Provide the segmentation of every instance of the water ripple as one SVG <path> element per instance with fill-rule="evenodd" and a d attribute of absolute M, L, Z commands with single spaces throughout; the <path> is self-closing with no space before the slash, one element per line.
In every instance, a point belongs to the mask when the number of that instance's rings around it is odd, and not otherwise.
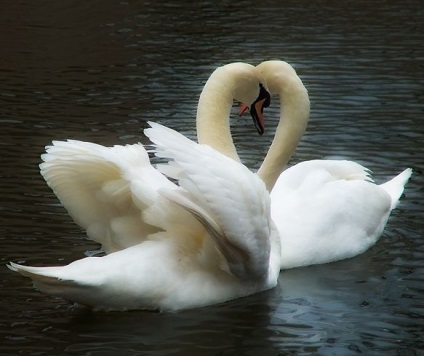
<path fill-rule="evenodd" d="M 379 355 L 419 354 L 423 348 L 424 292 L 423 266 L 424 248 L 423 169 L 424 143 L 423 11 L 420 3 L 412 0 L 402 2 L 372 1 L 338 2 L 330 0 L 308 3 L 268 0 L 257 3 L 248 0 L 215 2 L 131 1 L 107 3 L 97 1 L 74 1 L 72 6 L 59 2 L 44 2 L 35 6 L 24 1 L 15 1 L 7 6 L 8 20 L 3 24 L 1 33 L 4 50 L 0 59 L 1 86 L 0 90 L 1 214 L 0 238 L 3 264 L 11 260 L 39 265 L 68 263 L 97 248 L 71 220 L 38 173 L 40 155 L 51 141 L 71 138 L 111 145 L 148 141 L 141 134 L 148 120 L 158 121 L 195 139 L 194 119 L 200 90 L 215 66 L 239 60 L 254 64 L 266 59 L 279 58 L 292 62 L 309 90 L 312 111 L 308 130 L 289 164 L 319 158 L 352 159 L 370 168 L 379 183 L 409 166 L 415 171 L 398 210 L 391 217 L 382 239 L 366 253 L 353 259 L 331 264 L 281 272 L 279 287 L 271 291 L 221 305 L 174 314 L 136 313 L 96 313 L 73 307 L 65 301 L 37 293 L 30 283 L 0 268 L 3 307 L 0 311 L 3 354 L 47 355 L 58 354 L 87 355 L 156 355 L 185 354 L 207 355 L 356 354 Z M 231 116 L 234 138 L 244 163 L 253 169 L 258 168 L 266 152 L 278 120 L 278 104 L 275 99 L 266 114 L 268 131 L 260 138 L 256 133 L 249 118 L 238 118 L 235 107 Z"/>

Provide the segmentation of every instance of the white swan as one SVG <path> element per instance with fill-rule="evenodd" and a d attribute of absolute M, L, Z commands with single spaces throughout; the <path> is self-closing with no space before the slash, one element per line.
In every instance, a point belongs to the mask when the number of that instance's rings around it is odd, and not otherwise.
<path fill-rule="evenodd" d="M 112 310 L 145 309 L 178 310 L 222 302 L 274 287 L 278 279 L 280 259 L 280 239 L 270 216 L 270 201 L 264 183 L 241 164 L 219 153 L 208 146 L 196 144 L 174 131 L 157 124 L 151 123 L 152 128 L 145 130 L 146 135 L 157 145 L 158 155 L 174 161 L 160 169 L 179 182 L 179 188 L 151 166 L 146 150 L 140 145 L 106 147 L 77 141 L 55 142 L 47 151 L 40 171 L 76 222 L 87 230 L 88 236 L 102 244 L 108 256 L 84 258 L 62 267 L 30 267 L 10 263 L 10 269 L 33 279 L 36 287 L 45 292 L 99 309 Z M 215 115 L 228 115 L 233 97 L 253 103 L 259 92 L 259 83 L 252 66 L 240 63 L 221 67 L 211 76 L 211 80 L 231 88 L 224 93 L 222 99 L 225 103 Z M 219 105 L 212 94 L 209 105 Z M 207 93 L 203 93 L 203 101 L 207 102 Z M 213 91 L 213 85 L 206 90 Z"/>
<path fill-rule="evenodd" d="M 381 235 L 391 212 L 397 205 L 407 182 L 413 171 L 408 168 L 391 180 L 381 185 L 374 184 L 367 169 L 352 161 L 316 160 L 303 162 L 288 169 L 281 173 L 295 149 L 306 127 L 309 116 L 309 100 L 307 92 L 302 82 L 290 65 L 281 61 L 266 61 L 256 67 L 264 81 L 270 93 L 280 95 L 280 122 L 277 128 L 274 140 L 258 173 L 264 180 L 271 193 L 271 201 L 272 217 L 280 232 L 282 247 L 281 268 L 289 268 L 330 262 L 355 256 L 365 251 L 375 243 Z"/>
<path fill-rule="evenodd" d="M 285 269 L 330 262 L 355 256 L 365 251 L 375 243 L 381 235 L 391 212 L 397 205 L 405 185 L 412 174 L 412 170 L 408 168 L 387 183 L 379 185 L 373 183 L 368 170 L 355 162 L 331 160 L 315 160 L 300 163 L 282 172 L 306 129 L 309 116 L 310 106 L 307 90 L 293 68 L 288 63 L 281 61 L 266 61 L 256 67 L 263 82 L 271 94 L 277 94 L 280 98 L 280 121 L 277 127 L 274 139 L 267 155 L 258 172 L 271 194 L 271 205 L 272 217 L 280 232 L 282 251 L 281 269 Z"/>

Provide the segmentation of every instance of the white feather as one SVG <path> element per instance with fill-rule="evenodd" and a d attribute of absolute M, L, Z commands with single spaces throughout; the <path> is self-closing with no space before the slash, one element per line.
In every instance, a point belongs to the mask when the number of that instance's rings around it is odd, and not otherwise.
<path fill-rule="evenodd" d="M 158 230 L 144 222 L 141 216 L 141 212 L 155 201 L 157 195 L 156 191 L 161 187 L 169 187 L 174 185 L 151 166 L 147 153 L 141 144 L 123 146 L 105 147 L 92 143 L 70 140 L 65 142 L 54 141 L 52 146 L 47 147 L 47 153 L 42 156 L 44 162 L 40 166 L 41 173 L 76 223 L 87 230 L 87 235 L 92 239 L 102 244 L 103 249 L 109 253 L 128 247 L 141 242 L 150 234 Z"/>
<path fill-rule="evenodd" d="M 133 169 L 122 169 L 128 186 L 114 183 L 112 172 L 119 171 L 113 157 L 106 161 L 103 156 L 91 154 L 90 159 L 80 157 L 76 159 L 67 150 L 60 167 L 74 167 L 87 161 L 100 163 L 89 185 L 96 192 L 91 198 L 99 196 L 103 198 L 122 197 L 115 211 L 124 211 L 128 204 L 140 215 L 139 204 L 130 204 L 126 195 L 133 196 L 147 206 L 139 220 L 157 226 L 157 232 L 148 236 L 137 244 L 102 257 L 88 257 L 61 267 L 28 267 L 10 263 L 10 269 L 33 279 L 36 287 L 42 291 L 99 309 L 112 310 L 145 309 L 175 310 L 202 306 L 244 296 L 274 287 L 277 283 L 280 263 L 280 241 L 277 231 L 270 218 L 270 199 L 262 181 L 242 165 L 216 152 L 209 147 L 196 144 L 174 131 L 157 124 L 151 124 L 152 128 L 146 130 L 146 134 L 156 143 L 160 156 L 171 158 L 178 169 L 180 187 L 167 183 L 154 188 L 156 199 L 149 205 L 148 199 L 143 200 L 139 191 L 143 187 L 133 182 L 142 181 L 144 168 L 140 168 L 137 175 Z M 116 236 L 132 232 L 135 216 L 114 215 L 107 228 Z M 65 169 L 61 168 L 55 176 L 50 166 L 43 168 L 49 182 L 65 196 L 62 192 Z M 74 186 L 87 194 L 86 188 L 80 182 Z M 56 161 L 50 157 L 46 161 L 50 163 Z M 74 151 L 86 145 L 77 145 Z M 107 149 L 95 147 L 101 152 Z M 126 149 L 120 147 L 122 155 Z"/>

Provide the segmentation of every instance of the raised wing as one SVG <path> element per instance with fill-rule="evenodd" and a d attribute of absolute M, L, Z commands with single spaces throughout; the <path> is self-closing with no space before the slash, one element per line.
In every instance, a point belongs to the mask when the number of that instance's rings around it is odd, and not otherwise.
<path fill-rule="evenodd" d="M 270 201 L 264 184 L 257 175 L 252 173 L 243 165 L 223 155 L 206 145 L 200 145 L 188 139 L 175 131 L 155 123 L 148 123 L 152 126 L 144 132 L 157 147 L 156 156 L 165 158 L 172 159 L 171 165 L 158 168 L 179 181 L 181 188 L 177 190 L 160 190 L 160 193 L 170 200 L 183 207 L 203 224 L 219 250 L 225 258 L 232 273 L 242 279 L 264 278 L 268 273 L 271 244 L 270 239 L 271 232 Z"/>
<path fill-rule="evenodd" d="M 92 143 L 69 140 L 64 142 L 55 141 L 52 146 L 47 146 L 47 153 L 42 156 L 43 162 L 40 166 L 41 173 L 49 185 L 77 224 L 87 230 L 88 237 L 102 244 L 103 249 L 108 253 L 132 246 L 143 241 L 148 234 L 158 230 L 145 222 L 142 217 L 142 211 L 155 200 L 159 187 L 175 186 L 150 165 L 148 154 L 141 144 L 122 146 L 106 147 Z"/>

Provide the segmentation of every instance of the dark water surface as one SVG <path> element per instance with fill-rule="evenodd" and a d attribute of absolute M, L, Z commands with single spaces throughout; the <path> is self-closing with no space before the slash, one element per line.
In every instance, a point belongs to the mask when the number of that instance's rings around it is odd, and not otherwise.
<path fill-rule="evenodd" d="M 220 1 L 46 1 L 14 0 L 3 7 L 1 16 L 0 97 L 1 220 L 0 233 L 0 355 L 356 355 L 420 355 L 424 348 L 424 210 L 423 206 L 424 112 L 424 8 L 421 1 L 314 1 Z M 287 60 L 295 66 L 311 94 L 312 110 L 309 127 L 291 163 L 318 158 L 344 158 L 358 161 L 371 169 L 377 182 L 382 182 L 407 167 L 414 168 L 414 176 L 408 185 L 400 207 L 394 212 L 380 241 L 363 255 L 336 263 L 281 272 L 279 287 L 270 291 L 224 304 L 172 314 L 138 312 L 116 313 L 94 313 L 33 290 L 30 281 L 8 271 L 3 265 L 10 260 L 36 265 L 66 264 L 97 248 L 71 220 L 39 174 L 40 155 L 51 140 L 72 138 L 100 143 L 105 145 L 146 142 L 142 135 L 147 119 L 160 122 L 194 138 L 196 105 L 202 85 L 216 66 L 239 60 L 254 64 L 275 58 Z M 269 130 L 263 138 L 257 136 L 249 119 L 233 118 L 234 136 L 244 162 L 253 169 L 259 166 L 268 147 L 278 115 L 278 106 L 275 100 L 267 114 Z"/>

